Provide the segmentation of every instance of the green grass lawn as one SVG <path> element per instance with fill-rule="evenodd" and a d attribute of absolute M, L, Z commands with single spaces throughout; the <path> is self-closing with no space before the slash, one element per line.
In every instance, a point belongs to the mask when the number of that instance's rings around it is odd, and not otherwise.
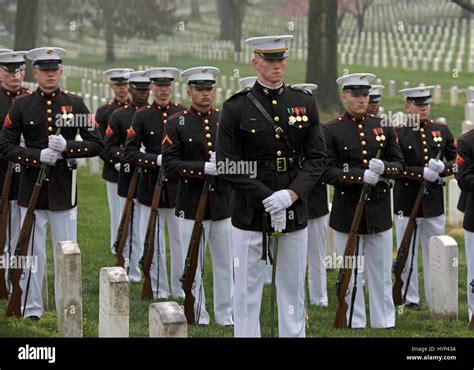
<path fill-rule="evenodd" d="M 109 251 L 109 225 L 105 186 L 101 177 L 89 176 L 87 171 L 81 170 L 78 177 L 79 204 L 78 239 L 82 257 L 84 336 L 98 337 L 99 295 L 99 272 L 101 267 L 114 266 L 115 262 Z M 421 311 L 407 311 L 397 316 L 397 329 L 392 331 L 368 329 L 355 331 L 347 330 L 337 330 L 332 328 L 336 307 L 335 284 L 337 271 L 328 272 L 328 284 L 329 308 L 323 309 L 310 306 L 308 336 L 315 337 L 473 337 L 474 333 L 467 329 L 466 280 L 466 265 L 462 232 L 458 229 L 450 229 L 447 233 L 455 238 L 459 244 L 459 321 L 443 321 L 431 319 L 425 305 Z M 56 313 L 52 305 L 39 322 L 34 323 L 27 320 L 11 318 L 6 319 L 3 314 L 6 307 L 6 301 L 0 301 L 0 337 L 57 337 Z M 142 283 L 132 283 L 130 297 L 130 337 L 148 337 L 148 303 L 140 301 Z M 205 281 L 207 308 L 211 316 L 211 325 L 207 327 L 189 327 L 189 336 L 198 337 L 233 337 L 233 329 L 221 327 L 213 324 L 212 289 L 212 269 L 209 252 L 206 260 Z M 265 286 L 261 317 L 262 337 L 270 336 L 270 286 Z M 54 305 L 52 250 L 49 242 L 48 246 L 49 262 L 48 266 L 49 278 L 49 304 Z M 422 275 L 420 275 L 420 286 L 422 286 Z"/>

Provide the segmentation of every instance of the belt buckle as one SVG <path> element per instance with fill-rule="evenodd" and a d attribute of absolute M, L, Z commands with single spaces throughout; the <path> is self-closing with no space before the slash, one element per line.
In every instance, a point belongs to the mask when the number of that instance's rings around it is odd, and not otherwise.
<path fill-rule="evenodd" d="M 277 166 L 277 172 L 285 172 L 287 169 L 287 162 L 285 157 L 284 157 L 277 158 L 277 162 L 276 160 Z"/>

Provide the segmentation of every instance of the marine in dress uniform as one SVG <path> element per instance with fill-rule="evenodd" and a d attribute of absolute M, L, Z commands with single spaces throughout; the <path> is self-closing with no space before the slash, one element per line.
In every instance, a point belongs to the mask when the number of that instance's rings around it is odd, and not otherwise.
<path fill-rule="evenodd" d="M 134 164 L 127 161 L 124 155 L 124 148 L 127 137 L 132 131 L 131 126 L 134 115 L 140 108 L 145 107 L 148 103 L 150 81 L 143 71 L 129 72 L 129 91 L 132 97 L 130 104 L 125 105 L 115 110 L 110 117 L 109 123 L 105 133 L 105 141 L 106 149 L 113 161 L 121 164 L 115 167 L 119 170 L 117 192 L 119 199 L 119 205 L 120 213 L 123 212 L 130 183 L 135 170 Z M 141 273 L 139 263 L 143 253 L 143 245 L 141 242 L 139 219 L 140 221 L 140 204 L 136 198 L 136 192 L 135 194 L 129 233 L 124 251 L 125 267 L 130 281 L 138 283 L 141 279 Z"/>
<path fill-rule="evenodd" d="M 4 49 L 0 48 L 0 54 L 2 53 L 11 52 L 14 50 L 8 49 Z M 2 82 L 2 78 L 0 75 L 0 83 Z"/>
<path fill-rule="evenodd" d="M 392 225 L 390 199 L 390 187 L 388 180 L 399 176 L 403 169 L 403 159 L 393 128 L 384 126 L 380 118 L 367 113 L 370 83 L 376 76 L 366 73 L 357 73 L 340 77 L 337 81 L 342 87 L 343 91 L 341 97 L 346 106 L 346 112 L 341 116 L 325 124 L 325 134 L 328 156 L 327 168 L 324 177 L 325 182 L 334 186 L 334 194 L 329 224 L 336 232 L 336 243 L 339 256 L 343 255 L 356 207 L 364 182 L 373 185 L 369 199 L 366 203 L 359 228 L 359 243 L 355 253 L 358 258 L 363 255 L 363 265 L 368 285 L 370 309 L 370 325 L 374 328 L 389 328 L 395 326 L 395 312 L 392 296 Z M 356 273 L 355 268 L 352 273 L 349 291 L 346 300 L 350 308 L 353 287 L 355 279 L 358 286 L 352 320 L 352 328 L 362 328 L 366 326 L 365 301 L 362 286 L 364 275 L 363 271 L 357 270 L 357 281 L 354 277 Z M 381 150 L 380 160 L 375 158 L 377 151 Z M 346 311 L 349 318 L 350 309 Z"/>
<path fill-rule="evenodd" d="M 206 176 L 217 176 L 217 169 L 214 152 L 216 135 L 220 116 L 219 110 L 212 107 L 215 79 L 220 71 L 215 67 L 197 67 L 183 71 L 181 76 L 188 81 L 188 96 L 192 102 L 191 108 L 174 115 L 168 120 L 162 145 L 163 161 L 167 176 L 178 179 L 178 187 L 176 201 L 176 214 L 180 219 L 180 243 L 183 255 L 187 254 L 199 200 Z M 196 323 L 204 325 L 209 324 L 209 315 L 206 310 L 203 277 L 206 242 L 209 241 L 213 267 L 214 307 L 215 321 L 220 325 L 232 325 L 233 268 L 230 241 L 230 209 L 231 189 L 224 181 L 216 178 L 209 195 L 203 222 L 203 236 L 193 292 L 196 299 Z"/>
<path fill-rule="evenodd" d="M 0 51 L 0 81 L 3 81 L 0 85 L 0 122 L 4 122 L 10 108 L 13 102 L 13 99 L 29 91 L 22 87 L 23 80 L 25 73 L 25 58 L 26 52 L 23 51 L 15 52 Z M 9 201 L 9 211 L 7 223 L 5 245 L 0 247 L 7 258 L 12 255 L 17 243 L 21 226 L 20 219 L 20 209 L 17 202 L 18 192 L 20 180 L 21 165 L 16 163 L 13 166 L 12 180 L 10 190 L 8 197 Z M 3 189 L 3 185 L 10 162 L 4 158 L 0 157 L 0 189 Z M 6 269 L 5 281 L 7 282 L 7 287 L 9 291 L 8 269 Z"/>
<path fill-rule="evenodd" d="M 405 169 L 395 184 L 394 191 L 394 207 L 397 242 L 397 246 L 401 242 L 411 212 L 423 180 L 428 180 L 428 185 L 417 220 L 417 225 L 414 244 L 416 248 L 413 252 L 413 240 L 411 241 L 410 252 L 402 277 L 404 284 L 401 293 L 405 294 L 412 257 L 414 255 L 413 271 L 410 280 L 405 302 L 405 307 L 418 309 L 420 301 L 418 285 L 418 246 L 420 239 L 422 244 L 425 297 L 428 302 L 429 286 L 429 240 L 431 236 L 444 235 L 445 231 L 444 195 L 442 178 L 453 174 L 453 167 L 456 155 L 455 141 L 447 125 L 436 123 L 429 119 L 432 86 L 413 88 L 401 90 L 406 98 L 406 103 L 405 107 L 408 114 L 408 119 L 406 123 L 396 129 L 398 140 L 404 156 Z M 441 150 L 441 160 L 435 159 L 439 150 Z"/>
<path fill-rule="evenodd" d="M 465 213 L 463 223 L 467 269 L 467 290 L 468 312 L 468 320 L 470 320 L 474 311 L 474 297 L 473 288 L 470 284 L 474 281 L 474 130 L 471 130 L 466 133 L 458 140 L 458 144 L 456 162 L 457 170 L 455 174 L 458 184 L 462 191 L 464 198 L 464 211 Z"/>
<path fill-rule="evenodd" d="M 320 181 L 313 188 L 308 199 L 308 208 L 309 212 L 308 219 L 308 277 L 309 299 L 310 304 L 316 305 L 322 307 L 328 307 L 326 264 L 325 265 L 327 235 L 329 224 L 329 207 L 327 185 Z M 301 84 L 293 84 L 293 88 L 299 88 L 310 92 L 315 91 L 318 87 L 316 84 L 305 83 Z"/>
<path fill-rule="evenodd" d="M 80 97 L 61 90 L 59 86 L 59 80 L 62 73 L 62 60 L 66 50 L 59 48 L 36 48 L 26 53 L 26 58 L 33 62 L 33 74 L 39 85 L 37 90 L 16 98 L 4 122 L 1 143 L 2 155 L 8 159 L 22 165 L 20 185 L 18 196 L 22 222 L 26 214 L 28 203 L 42 163 L 51 165 L 47 181 L 43 184 L 35 210 L 35 221 L 28 253 L 39 258 L 36 271 L 26 269 L 20 282 L 23 293 L 22 302 L 23 316 L 37 319 L 43 315 L 42 289 L 46 259 L 46 233 L 48 221 L 50 225 L 56 272 L 56 246 L 59 241 L 70 240 L 77 240 L 77 200 L 73 175 L 75 168 L 75 158 L 92 157 L 98 155 L 103 148 L 99 133 L 90 117 L 89 111 Z M 84 141 L 74 141 L 78 131 Z M 21 134 L 25 139 L 25 147 L 20 145 Z M 56 310 L 62 309 L 59 305 L 56 294 Z M 59 126 L 61 130 L 60 135 L 55 134 Z M 55 278 L 55 292 L 57 287 Z"/>
<path fill-rule="evenodd" d="M 132 69 L 124 68 L 108 69 L 104 74 L 110 79 L 110 86 L 114 93 L 114 99 L 98 108 L 95 116 L 95 120 L 98 125 L 102 139 L 105 139 L 105 134 L 111 114 L 119 108 L 124 106 L 130 104 L 128 89 L 128 83 L 129 73 L 134 71 Z M 121 215 L 119 203 L 119 198 L 117 193 L 118 171 L 114 166 L 120 167 L 120 162 L 115 162 L 110 153 L 104 150 L 103 156 L 104 164 L 103 166 L 102 177 L 106 182 L 107 196 L 110 220 L 110 245 L 111 251 L 115 256 L 115 251 L 113 245 L 116 239 Z"/>
<path fill-rule="evenodd" d="M 127 161 L 143 168 L 138 185 L 137 198 L 140 204 L 140 228 L 141 244 L 144 245 L 155 185 L 162 165 L 161 143 L 164 136 L 165 127 L 169 118 L 174 114 L 185 109 L 185 107 L 171 101 L 172 88 L 171 83 L 178 77 L 180 72 L 178 69 L 166 67 L 167 68 L 155 68 L 145 71 L 145 75 L 152 81 L 151 88 L 155 98 L 153 103 L 138 110 L 134 116 L 125 147 L 125 156 Z M 171 264 L 171 291 L 174 297 L 184 297 L 179 280 L 183 272 L 185 256 L 182 252 L 180 245 L 179 221 L 175 214 L 175 202 L 177 186 L 177 181 L 172 178 L 165 177 L 159 205 L 159 238 L 155 238 L 155 252 L 151 271 L 153 290 L 156 297 L 167 298 L 170 292 L 169 288 L 166 261 L 165 234 L 165 223 L 167 223 L 170 242 Z M 159 270 L 159 295 L 156 288 L 158 272 Z M 157 268 L 158 245 L 160 249 L 159 258 L 159 268 Z M 143 145 L 145 150 L 141 151 Z"/>
<path fill-rule="evenodd" d="M 217 139 L 217 162 L 240 162 L 257 165 L 256 177 L 250 173 L 224 173 L 218 175 L 230 183 L 235 192 L 232 204 L 232 233 L 235 281 L 234 305 L 235 337 L 260 337 L 260 309 L 265 278 L 266 252 L 263 248 L 267 232 L 285 232 L 279 237 L 279 244 L 276 271 L 279 337 L 305 337 L 305 274 L 307 255 L 307 239 L 308 199 L 310 192 L 323 173 L 326 158 L 324 140 L 320 128 L 318 110 L 311 94 L 284 84 L 284 74 L 288 59 L 288 49 L 285 42 L 293 36 L 269 36 L 247 39 L 254 49 L 253 66 L 256 70 L 258 78 L 253 87 L 237 93 L 224 103 Z M 273 245 L 275 236 L 270 241 Z"/>
<path fill-rule="evenodd" d="M 369 91 L 369 102 L 367 112 L 369 114 L 378 115 L 380 110 L 380 104 L 384 87 L 383 85 L 372 85 Z"/>

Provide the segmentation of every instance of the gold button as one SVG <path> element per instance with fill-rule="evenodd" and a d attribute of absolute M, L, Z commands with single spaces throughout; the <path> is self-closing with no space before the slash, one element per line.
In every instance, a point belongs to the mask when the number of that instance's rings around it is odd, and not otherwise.
<path fill-rule="evenodd" d="M 428 160 L 429 158 L 430 157 L 426 156 L 425 155 L 424 160 Z"/>
<path fill-rule="evenodd" d="M 276 139 L 280 139 L 280 135 L 278 134 L 276 134 L 275 137 Z"/>
<path fill-rule="evenodd" d="M 425 136 L 427 135 L 423 134 L 421 135 L 423 139 L 427 137 Z"/>
<path fill-rule="evenodd" d="M 364 132 L 360 132 L 360 136 L 363 137 L 365 136 Z"/>
<path fill-rule="evenodd" d="M 272 104 L 275 105 L 277 105 L 278 101 L 277 103 L 277 100 L 272 100 Z"/>
<path fill-rule="evenodd" d="M 88 150 L 88 148 L 86 148 L 83 150 L 87 152 Z"/>
<path fill-rule="evenodd" d="M 255 131 L 257 130 L 253 129 L 250 131 L 254 134 L 257 132 Z"/>
<path fill-rule="evenodd" d="M 163 119 L 163 123 L 167 123 L 167 122 L 166 118 L 164 121 Z"/>
<path fill-rule="evenodd" d="M 206 118 L 204 121 L 205 124 L 208 124 L 209 122 L 208 118 L 207 120 Z"/>
<path fill-rule="evenodd" d="M 301 125 L 299 125 L 298 128 L 300 129 L 304 126 Z"/>
<path fill-rule="evenodd" d="M 408 149 L 412 149 L 412 146 L 408 146 Z"/>
<path fill-rule="evenodd" d="M 48 117 L 47 120 L 48 122 L 52 122 L 53 118 L 52 120 L 52 117 Z"/>
<path fill-rule="evenodd" d="M 49 100 L 45 103 L 49 105 L 53 104 L 54 103 L 50 100 Z"/>
<path fill-rule="evenodd" d="M 167 112 L 163 113 L 163 117 L 167 117 L 167 113 L 165 113 Z"/>
<path fill-rule="evenodd" d="M 193 174 L 195 172 L 191 170 L 190 173 Z"/>
<path fill-rule="evenodd" d="M 209 134 L 206 134 L 206 138 L 211 138 L 211 134 L 207 133 Z"/>
<path fill-rule="evenodd" d="M 364 147 L 366 145 L 366 141 L 362 141 L 361 143 Z"/>
<path fill-rule="evenodd" d="M 363 125 L 359 124 L 358 127 L 360 129 L 364 128 L 363 127 Z"/>
<path fill-rule="evenodd" d="M 51 132 L 53 131 L 53 128 L 52 127 L 48 127 L 48 131 Z"/>
<path fill-rule="evenodd" d="M 212 150 L 209 150 L 208 153 L 210 155 L 212 155 L 213 151 L 212 153 Z"/>
<path fill-rule="evenodd" d="M 279 122 L 280 118 L 277 116 L 275 116 L 274 119 L 275 122 Z"/>
<path fill-rule="evenodd" d="M 346 179 L 348 177 L 344 176 L 343 175 L 343 179 Z"/>
<path fill-rule="evenodd" d="M 282 154 L 282 152 L 281 151 L 277 151 L 277 156 L 281 156 Z"/>
<path fill-rule="evenodd" d="M 424 151 L 424 153 L 428 153 L 428 149 L 425 148 Z"/>
<path fill-rule="evenodd" d="M 154 131 L 151 131 L 150 134 L 153 135 L 154 135 Z"/>
<path fill-rule="evenodd" d="M 367 155 L 367 151 L 365 150 L 361 153 L 363 153 L 363 155 Z"/>
<path fill-rule="evenodd" d="M 427 142 L 425 141 L 423 141 L 423 145 L 427 145 Z"/>
<path fill-rule="evenodd" d="M 191 142 L 193 141 L 192 138 L 189 138 L 188 141 Z"/>
<path fill-rule="evenodd" d="M 183 169 L 182 172 L 185 173 L 187 172 L 186 169 Z"/>
<path fill-rule="evenodd" d="M 421 128 L 420 131 L 421 132 L 423 133 L 424 132 L 424 128 Z"/>
<path fill-rule="evenodd" d="M 345 145 L 344 150 L 348 150 L 348 147 L 346 146 Z"/>
<path fill-rule="evenodd" d="M 363 161 L 364 164 L 367 164 L 368 162 L 367 158 L 366 160 L 365 158 Z"/>
<path fill-rule="evenodd" d="M 34 123 L 34 121 L 30 121 L 30 125 L 33 125 Z"/>
<path fill-rule="evenodd" d="M 212 146 L 212 142 L 208 142 L 207 145 L 209 147 L 211 147 Z"/>
<path fill-rule="evenodd" d="M 49 114 L 53 112 L 52 111 L 51 109 L 47 109 L 47 113 Z"/>
<path fill-rule="evenodd" d="M 210 130 L 210 127 L 209 126 L 205 126 L 205 130 L 208 131 Z"/>
<path fill-rule="evenodd" d="M 81 151 L 81 149 L 78 149 L 79 154 Z"/>

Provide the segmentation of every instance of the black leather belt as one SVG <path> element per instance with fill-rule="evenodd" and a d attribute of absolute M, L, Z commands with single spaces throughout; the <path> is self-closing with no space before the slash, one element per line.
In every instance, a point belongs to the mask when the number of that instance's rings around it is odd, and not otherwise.
<path fill-rule="evenodd" d="M 294 168 L 298 165 L 298 161 L 293 158 L 280 157 L 272 160 L 261 160 L 257 161 L 258 170 L 263 170 L 281 172 L 285 172 Z"/>

